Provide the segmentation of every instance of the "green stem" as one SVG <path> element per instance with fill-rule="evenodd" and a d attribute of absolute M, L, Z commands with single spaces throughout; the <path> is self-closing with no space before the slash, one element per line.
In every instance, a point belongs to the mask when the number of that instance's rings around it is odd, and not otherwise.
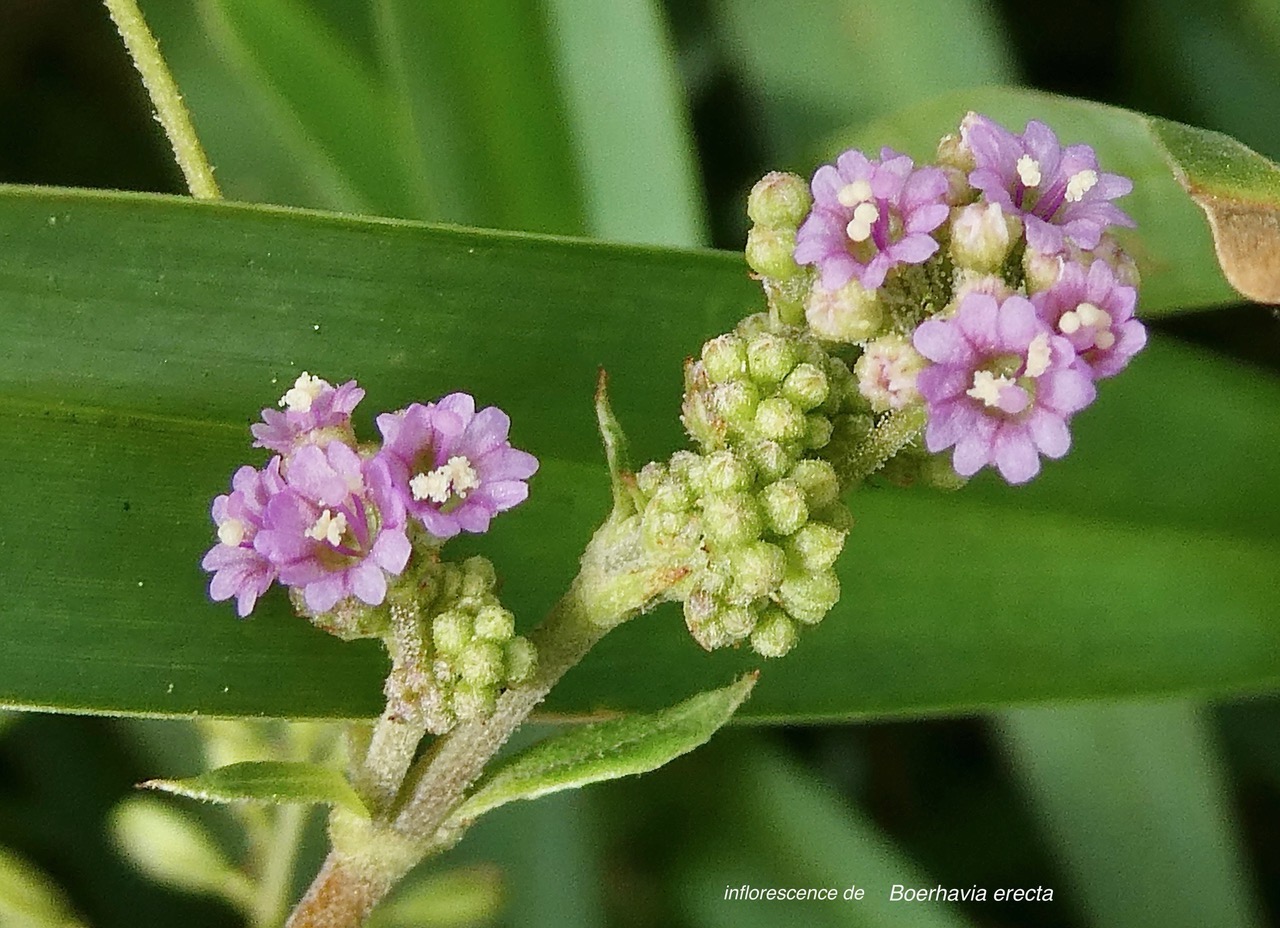
<path fill-rule="evenodd" d="M 914 407 L 886 414 L 864 440 L 849 453 L 832 461 L 844 490 L 860 485 L 920 434 L 926 424 L 926 414 L 923 407 Z"/>
<path fill-rule="evenodd" d="M 221 194 L 181 96 L 155 39 L 147 25 L 135 0 L 104 0 L 105 5 L 121 36 L 149 95 L 192 196 L 201 199 L 219 199 Z"/>

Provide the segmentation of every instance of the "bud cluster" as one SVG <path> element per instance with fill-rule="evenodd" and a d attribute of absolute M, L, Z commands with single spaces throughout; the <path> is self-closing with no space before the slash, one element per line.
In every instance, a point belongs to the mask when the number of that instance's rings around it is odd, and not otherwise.
<path fill-rule="evenodd" d="M 686 622 L 695 639 L 708 650 L 749 640 L 752 648 L 764 656 L 781 656 L 795 644 L 800 626 L 818 623 L 839 598 L 839 582 L 833 568 L 853 519 L 840 500 L 840 483 L 833 465 L 821 455 L 833 445 L 866 428 L 865 408 L 848 368 L 811 336 L 758 315 L 704 345 L 700 358 L 687 364 L 683 422 L 700 451 L 680 451 L 666 464 L 648 464 L 636 477 L 645 502 L 642 520 L 643 543 L 658 557 L 690 566 L 690 571 L 674 593 L 683 601 Z"/>
<path fill-rule="evenodd" d="M 409 722 L 419 722 L 436 735 L 449 731 L 458 721 L 491 715 L 501 689 L 527 680 L 537 668 L 536 649 L 528 639 L 515 634 L 514 615 L 502 606 L 495 592 L 496 576 L 491 562 L 475 556 L 459 564 L 441 561 L 422 571 L 415 596 L 397 595 L 391 599 L 392 636 L 388 641 L 394 664 L 384 687 L 389 712 Z"/>

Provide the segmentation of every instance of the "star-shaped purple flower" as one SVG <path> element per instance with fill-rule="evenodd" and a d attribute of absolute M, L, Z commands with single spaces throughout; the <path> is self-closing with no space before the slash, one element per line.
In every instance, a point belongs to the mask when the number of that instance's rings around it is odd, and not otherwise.
<path fill-rule="evenodd" d="M 1127 177 L 1100 171 L 1095 151 L 1088 145 L 1061 146 L 1054 132 L 1044 123 L 1029 121 L 1023 134 L 1017 136 L 985 116 L 970 112 L 961 123 L 961 137 L 977 163 L 968 180 L 991 202 L 998 203 L 1004 210 L 1024 217 L 1028 247 L 1036 251 L 1053 255 L 1063 250 L 1067 240 L 1087 250 L 1097 247 L 1104 230 L 1111 225 L 1134 226 L 1133 220 L 1111 201 L 1130 192 L 1133 185 Z"/>
<path fill-rule="evenodd" d="M 263 447 L 288 456 L 305 444 L 324 444 L 323 438 L 350 437 L 350 415 L 366 393 L 353 379 L 337 387 L 304 371 L 278 402 L 284 411 L 267 408 L 262 410 L 263 422 L 253 424 L 250 429 L 255 438 L 254 447 Z"/>
<path fill-rule="evenodd" d="M 1050 329 L 1027 299 L 1013 295 L 1001 302 L 989 295 L 975 292 L 963 297 L 952 319 L 928 319 L 915 330 L 913 346 L 932 363 L 917 375 L 917 389 L 924 398 L 929 416 L 924 439 L 931 454 L 954 446 L 953 466 L 959 475 L 969 477 L 986 465 L 993 465 L 1010 484 L 1024 483 L 1039 473 L 1039 454 L 1060 459 L 1071 446 L 1067 423 L 1072 415 L 1092 402 L 1096 393 L 1092 378 L 1072 365 L 1076 355 L 1070 343 Z"/>
<path fill-rule="evenodd" d="M 380 415 L 376 421 L 385 441 L 377 459 L 384 461 L 394 489 L 407 511 L 420 520 L 430 534 L 443 540 L 462 532 L 486 532 L 493 516 L 522 502 L 529 495 L 526 480 L 536 472 L 539 464 L 534 456 L 511 446 L 508 441 L 510 418 L 495 406 L 476 411 L 474 398 L 458 392 L 429 405 L 414 404 L 399 412 Z"/>
<path fill-rule="evenodd" d="M 818 266 L 822 288 L 836 291 L 856 276 L 863 287 L 871 291 L 881 286 L 890 270 L 900 265 L 923 263 L 940 247 L 932 234 L 949 216 L 947 176 L 937 167 L 915 168 L 911 158 L 885 147 L 878 161 L 870 160 L 861 152 L 853 149 L 840 155 L 835 165 L 820 166 L 812 180 L 814 208 L 798 230 L 794 257 L 798 263 Z"/>
<path fill-rule="evenodd" d="M 1120 283 L 1113 269 L 1104 260 L 1095 260 L 1087 270 L 1077 262 L 1066 262 L 1055 286 L 1030 297 L 1039 315 L 1051 328 L 1071 342 L 1077 356 L 1076 365 L 1097 380 L 1113 376 L 1125 368 L 1133 356 L 1145 346 L 1147 337 L 1145 327 L 1134 316 L 1137 294 L 1135 288 Z"/>
<path fill-rule="evenodd" d="M 380 605 L 386 597 L 387 575 L 399 575 L 405 567 L 412 548 L 405 532 L 405 513 L 384 465 L 376 460 L 364 460 L 344 442 L 333 441 L 323 448 L 308 444 L 297 451 L 286 468 L 286 488 L 269 498 L 262 523 L 253 547 L 278 568 L 280 583 L 302 588 L 307 607 L 318 614 L 332 609 L 340 600 L 352 596 L 369 605 Z"/>
<path fill-rule="evenodd" d="M 253 546 L 255 539 L 263 524 L 264 512 L 271 498 L 284 489 L 285 483 L 280 473 L 281 457 L 275 456 L 261 472 L 249 466 L 242 466 L 233 477 L 231 494 L 217 496 L 212 505 L 212 517 L 217 527 L 219 543 L 208 551 L 202 561 L 202 568 L 215 572 L 210 584 L 210 596 L 216 602 L 236 596 L 238 616 L 248 616 L 258 599 L 275 580 L 278 572 L 276 566 Z"/>

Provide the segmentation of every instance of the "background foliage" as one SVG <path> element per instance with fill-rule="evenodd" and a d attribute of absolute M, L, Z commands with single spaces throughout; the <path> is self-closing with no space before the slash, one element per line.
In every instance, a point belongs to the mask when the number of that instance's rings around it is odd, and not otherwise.
<path fill-rule="evenodd" d="M 1020 83 L 1131 107 L 1230 132 L 1271 157 L 1280 156 L 1280 128 L 1267 104 L 1280 76 L 1280 8 L 1268 0 L 1076 2 L 1035 10 L 1013 3 L 736 0 L 696 3 L 484 0 L 464 6 L 432 0 L 159 0 L 144 6 L 169 54 L 228 197 L 641 243 L 741 247 L 745 190 L 764 169 L 808 170 L 830 151 L 829 139 L 966 84 Z M 1271 924 L 1280 908 L 1278 704 L 1265 696 L 1229 704 L 1175 703 L 1022 708 L 941 720 L 734 734 L 646 779 L 520 805 L 483 822 L 459 856 L 504 865 L 464 879 L 483 919 L 503 886 L 505 924 L 919 924 L 1155 926 Z M 772 666 L 751 709 L 768 716 L 918 714 L 1056 696 L 1165 692 L 1215 684 L 1224 665 L 1258 685 L 1274 678 L 1274 514 L 1280 501 L 1273 461 L 1277 321 L 1263 309 L 1240 305 L 1162 320 L 1163 341 L 1082 427 L 1073 459 L 1024 496 L 987 484 L 949 501 L 883 491 L 859 501 L 861 566 L 880 579 L 823 633 L 854 636 L 826 654 L 866 656 L 851 670 L 818 662 Z M 26 716 L 0 733 L 0 840 L 55 877 L 88 924 L 234 924 L 232 913 L 148 885 L 128 870 L 93 823 L 142 777 L 194 773 L 200 761 L 176 724 Z M 180 182 L 104 13 L 88 2 L 8 3 L 0 12 L 0 181 L 181 192 Z M 721 902 L 724 885 L 912 882 L 1057 887 L 1053 906 L 768 910 Z M 93 305 L 107 343 L 139 345 L 151 323 L 125 312 L 135 293 L 95 293 L 94 240 L 154 246 L 140 206 L 87 223 L 69 264 L 35 270 L 61 278 L 64 306 Z M 48 436 L 27 416 L 9 450 L 29 514 L 57 476 L 83 475 L 85 462 L 49 451 Z M 614 375 L 619 409 L 647 455 L 669 451 L 676 429 L 627 418 L 629 391 L 677 395 L 675 367 L 635 362 Z M 545 247 L 527 273 L 589 288 L 628 270 L 617 256 Z M 700 319 L 665 320 L 655 295 L 655 338 L 674 359 L 735 317 L 732 296 Z M 704 663 L 667 615 L 659 633 L 660 675 L 688 680 Z M 569 707 L 600 703 L 634 639 L 607 647 L 596 678 L 569 679 Z M 528 530 L 563 519 L 585 532 L 594 516 L 588 493 L 530 508 Z M 305 281 L 342 261 L 318 236 L 284 251 Z M 589 482 L 589 418 L 555 486 Z M 198 466 L 217 487 L 239 440 L 227 433 Z M 210 320 L 230 294 L 252 299 L 251 270 L 240 292 L 228 280 L 202 281 Z M 32 237 L 14 223 L 3 237 L 7 260 L 30 272 Z M 17 331 L 9 371 L 54 371 Z M 1073 622 L 1081 597 L 1111 637 L 1093 641 Z M 33 315 L 33 332 L 55 317 L 73 345 L 90 343 L 68 316 Z M 49 621 L 46 637 L 75 655 L 75 625 Z M 0 688 L 30 691 L 18 654 Z M 168 608 L 199 594 L 200 577 L 188 574 Z M 260 631 L 208 613 L 251 644 Z M 722 294 L 737 294 L 738 269 L 726 259 Z M 111 558 L 91 549 L 74 555 L 110 573 Z M 174 348 L 210 348 L 184 326 Z M 125 456 L 133 480 L 146 480 L 145 458 Z M 1089 592 L 1106 575 L 1123 600 Z M 965 598 L 946 595 L 951 574 L 968 584 Z M 236 371 L 222 356 L 204 363 L 225 378 Z M 23 617 L 33 624 L 54 616 L 43 602 Z M 516 578 L 519 550 L 508 541 L 506 570 Z M 11 586 L 21 555 L 6 538 Z M 365 654 L 364 673 L 376 688 L 376 655 Z M 987 555 L 975 583 L 972 549 Z M 192 437 L 166 432 L 176 450 Z M 219 228 L 247 234 L 230 216 Z"/>

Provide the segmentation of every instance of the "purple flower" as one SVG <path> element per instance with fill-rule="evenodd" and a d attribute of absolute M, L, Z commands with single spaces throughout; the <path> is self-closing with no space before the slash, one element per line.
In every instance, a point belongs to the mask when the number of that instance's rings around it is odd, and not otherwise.
<path fill-rule="evenodd" d="M 277 567 L 254 547 L 254 541 L 263 524 L 264 512 L 271 498 L 286 486 L 280 473 L 281 457 L 275 456 L 261 473 L 250 466 L 242 466 L 233 477 L 231 494 L 216 497 L 212 506 L 212 517 L 217 527 L 219 543 L 207 552 L 202 561 L 202 568 L 215 572 L 210 584 L 210 597 L 219 602 L 236 596 L 238 613 L 242 618 L 251 612 L 257 600 L 276 579 Z"/>
<path fill-rule="evenodd" d="M 868 291 L 880 287 L 889 271 L 898 265 L 923 263 L 939 249 L 932 234 L 949 216 L 947 176 L 935 166 L 915 169 L 912 159 L 885 147 L 878 162 L 870 160 L 861 152 L 853 149 L 840 155 L 835 166 L 820 166 L 813 178 L 814 208 L 797 232 L 794 256 L 797 263 L 815 265 L 821 270 L 823 288 L 836 291 L 855 276 Z"/>
<path fill-rule="evenodd" d="M 255 439 L 254 447 L 264 447 L 281 454 L 291 454 L 305 444 L 324 444 L 326 439 L 349 436 L 351 412 L 364 396 L 364 391 L 353 379 L 335 388 L 329 383 L 304 371 L 278 402 L 284 410 L 262 409 L 262 422 L 250 426 Z"/>
<path fill-rule="evenodd" d="M 494 406 L 476 412 L 473 397 L 457 392 L 429 405 L 414 404 L 399 412 L 380 415 L 376 420 L 385 440 L 377 459 L 385 461 L 394 488 L 409 513 L 419 519 L 431 535 L 444 540 L 462 531 L 485 532 L 493 516 L 522 502 L 529 495 L 526 480 L 538 469 L 538 460 L 528 453 L 512 448 L 507 439 L 510 423 L 508 416 Z"/>
<path fill-rule="evenodd" d="M 1063 250 L 1066 239 L 1085 249 L 1096 248 L 1104 230 L 1111 225 L 1134 226 L 1134 221 L 1111 201 L 1132 191 L 1132 181 L 1119 175 L 1099 172 L 1095 150 L 1086 145 L 1061 146 L 1051 128 L 1037 121 L 1029 121 L 1022 136 L 1013 134 L 985 116 L 970 112 L 961 123 L 961 137 L 973 156 L 977 167 L 968 175 L 970 183 L 1006 211 L 1023 216 L 1029 248 L 1052 255 Z"/>
<path fill-rule="evenodd" d="M 1077 356 L 1076 365 L 1095 379 L 1113 376 L 1125 368 L 1130 360 L 1146 343 L 1146 331 L 1142 323 L 1133 317 L 1137 296 L 1135 288 L 1121 284 L 1112 268 L 1105 261 L 1096 260 L 1086 269 L 1076 262 L 1065 262 L 1056 285 L 1030 297 L 1041 319 L 1071 343 Z"/>
<path fill-rule="evenodd" d="M 1076 356 L 1068 340 L 1054 333 L 1027 299 L 1012 295 L 1000 303 L 990 295 L 974 292 L 963 297 L 953 318 L 927 320 L 918 327 L 913 338 L 914 347 L 932 363 L 917 375 L 917 388 L 927 404 L 926 448 L 934 454 L 954 445 L 953 465 L 958 475 L 970 476 L 991 463 L 1010 484 L 1024 483 L 1039 473 L 1039 454 L 1060 459 L 1071 446 L 1067 423 L 1071 415 L 1093 402 L 1096 391 L 1091 377 L 1072 366 Z"/>
<path fill-rule="evenodd" d="M 343 599 L 353 596 L 370 605 L 382 604 L 387 590 L 386 574 L 397 575 L 403 571 L 410 554 L 410 543 L 405 532 L 405 511 L 392 489 L 385 466 L 376 460 L 363 461 L 353 449 L 341 441 L 332 441 L 323 448 L 316 445 L 302 446 L 291 459 L 285 473 L 286 487 L 268 500 L 262 524 L 253 544 L 256 550 L 278 568 L 281 583 L 302 588 L 307 607 L 315 613 L 326 612 Z"/>

